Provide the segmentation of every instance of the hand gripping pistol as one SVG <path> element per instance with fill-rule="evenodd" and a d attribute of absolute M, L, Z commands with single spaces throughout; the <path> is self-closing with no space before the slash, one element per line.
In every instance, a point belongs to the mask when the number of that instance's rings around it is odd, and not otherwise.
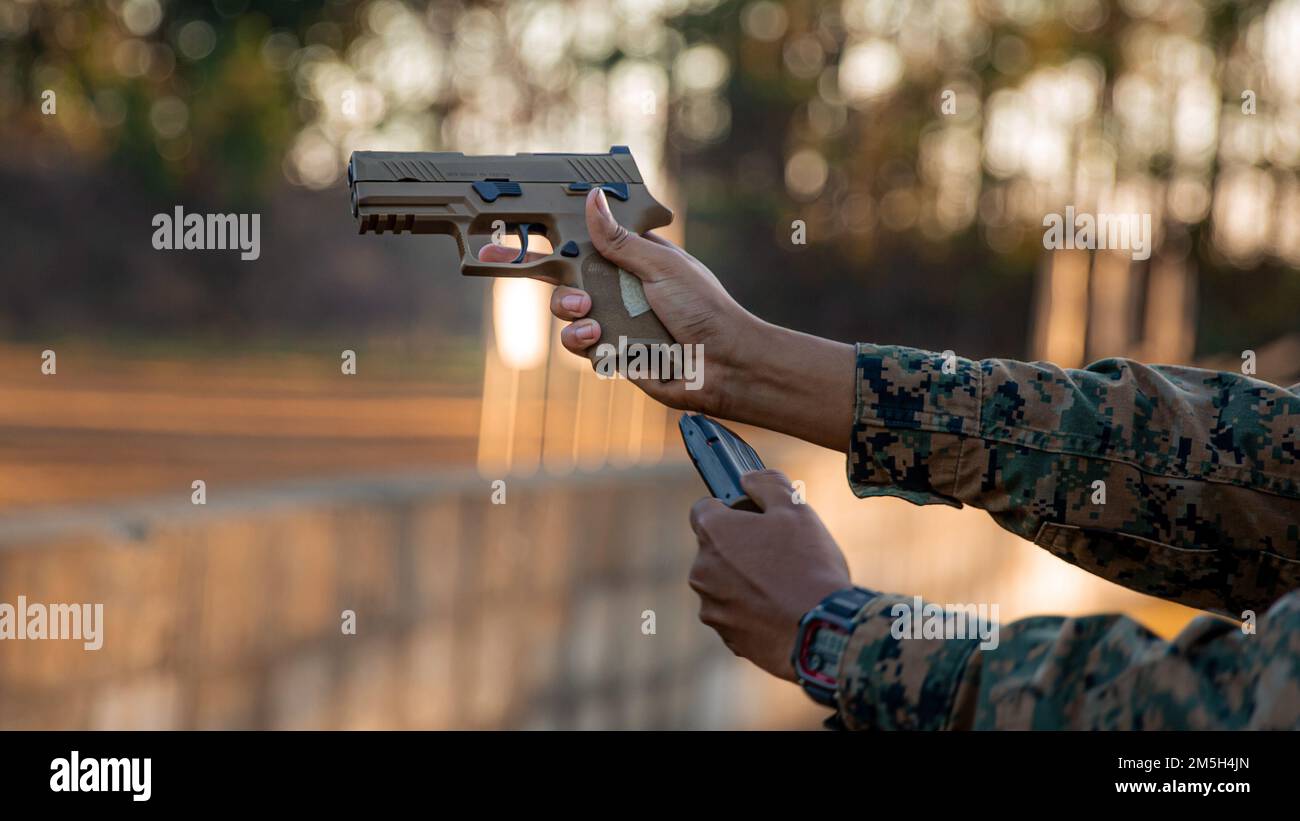
<path fill-rule="evenodd" d="M 586 228 L 585 197 L 595 187 L 603 190 L 616 221 L 638 234 L 671 223 L 672 213 L 649 194 L 628 148 L 616 145 L 606 154 L 517 154 L 513 156 L 471 156 L 456 152 L 353 152 L 347 169 L 352 208 L 361 233 L 451 234 L 459 247 L 461 274 L 473 276 L 539 276 L 587 291 L 593 303 L 588 315 L 601 324 L 601 343 L 660 344 L 674 341 L 647 303 L 640 280 L 609 262 L 594 249 Z M 521 250 L 512 262 L 479 262 L 478 252 L 501 226 L 519 236 Z M 555 250 L 541 259 L 525 262 L 530 236 L 544 235 Z M 588 352 L 594 360 L 596 346 Z"/>

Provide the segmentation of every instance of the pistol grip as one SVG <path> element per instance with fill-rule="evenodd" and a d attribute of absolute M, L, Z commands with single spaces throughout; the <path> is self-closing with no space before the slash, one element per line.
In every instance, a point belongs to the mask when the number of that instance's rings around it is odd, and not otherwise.
<path fill-rule="evenodd" d="M 588 358 L 594 362 L 598 357 L 597 349 L 607 343 L 618 348 L 623 340 L 629 345 L 639 343 L 647 345 L 672 344 L 674 340 L 652 309 L 646 299 L 639 279 L 633 274 L 623 272 L 592 247 L 590 243 L 583 243 L 576 264 L 568 270 L 577 272 L 571 278 L 566 276 L 566 284 L 583 289 L 590 295 L 592 306 L 587 316 L 599 323 L 601 334 L 597 344 L 587 349 Z"/>

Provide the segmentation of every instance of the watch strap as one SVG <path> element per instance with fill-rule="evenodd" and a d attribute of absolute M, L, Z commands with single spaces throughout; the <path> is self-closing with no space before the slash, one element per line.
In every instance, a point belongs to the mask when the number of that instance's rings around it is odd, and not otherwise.
<path fill-rule="evenodd" d="M 800 662 L 802 651 L 812 638 L 809 634 L 810 625 L 817 623 L 828 623 L 851 635 L 855 616 L 879 593 L 856 586 L 831 593 L 801 619 L 797 640 L 792 657 L 793 665 L 800 684 L 806 694 L 815 701 L 826 706 L 836 706 L 837 675 L 835 688 L 803 676 Z M 842 656 L 835 659 L 834 668 L 838 671 Z"/>

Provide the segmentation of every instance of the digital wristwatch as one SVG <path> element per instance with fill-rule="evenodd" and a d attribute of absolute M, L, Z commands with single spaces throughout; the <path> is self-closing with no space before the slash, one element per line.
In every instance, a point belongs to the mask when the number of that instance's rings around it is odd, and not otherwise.
<path fill-rule="evenodd" d="M 875 592 L 856 586 L 830 594 L 815 607 L 806 613 L 800 621 L 797 640 L 792 656 L 792 664 L 798 681 L 804 690 L 815 702 L 835 708 L 839 679 L 840 661 L 852 631 L 852 620 L 864 606 L 877 596 Z"/>

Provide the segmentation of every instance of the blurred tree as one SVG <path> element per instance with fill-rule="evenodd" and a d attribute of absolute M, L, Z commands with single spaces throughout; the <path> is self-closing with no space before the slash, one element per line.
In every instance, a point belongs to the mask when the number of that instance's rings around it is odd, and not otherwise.
<path fill-rule="evenodd" d="M 284 185 L 331 191 L 353 148 L 489 151 L 604 150 L 610 142 L 631 142 L 643 167 L 662 169 L 682 188 L 691 245 L 745 302 L 767 318 L 824 333 L 986 353 L 1021 354 L 1058 315 L 1041 307 L 1055 280 L 1042 245 L 1042 215 L 1072 205 L 1081 211 L 1139 211 L 1153 214 L 1157 260 L 1176 261 L 1175 275 L 1155 274 L 1154 262 L 1083 280 L 1090 313 L 1079 327 L 1093 340 L 1143 341 L 1124 327 L 1195 315 L 1199 351 L 1230 350 L 1295 330 L 1300 299 L 1300 51 L 1300 0 L 1065 0 L 1051 4 L 1001 0 L 789 0 L 526 0 L 487 2 L 372 0 L 113 0 L 97 3 L 0 0 L 0 114 L 13 169 L 32 157 L 50 168 L 78 156 L 111 173 L 107 181 L 150 197 L 169 191 L 230 209 L 284 195 Z M 31 251 L 33 265 L 60 269 L 69 300 L 93 294 L 98 308 L 153 322 L 163 310 L 135 311 L 148 264 L 115 257 L 96 239 L 97 271 L 69 272 L 54 250 Z M 174 317 L 249 287 L 246 267 L 212 267 L 198 292 L 171 283 Z M 1183 283 L 1196 314 L 1148 306 L 1182 292 L 1158 284 Z M 49 296 L 29 294 L 7 306 L 35 322 Z M 1090 294 L 1107 281 L 1123 284 L 1121 299 L 1099 304 Z M 40 113 L 45 91 L 57 94 L 58 116 Z M 27 213 L 16 214 L 21 230 L 42 230 Z M 394 306 L 368 300 L 378 323 Z M 286 257 L 311 266 L 308 246 Z M 288 307 L 266 321 L 296 321 Z M 333 311 L 364 310 L 354 299 Z M 1125 317 L 1097 319 L 1119 305 Z"/>
<path fill-rule="evenodd" d="M 1259 3 L 1069 0 L 1055 4 L 962 0 L 847 0 L 837 3 L 731 0 L 704 14 L 679 20 L 690 53 L 717 54 L 676 67 L 673 142 L 680 150 L 693 221 L 709 228 L 691 233 L 694 252 L 729 269 L 729 286 L 769 318 L 851 338 L 887 339 L 988 353 L 1024 353 L 1031 334 L 1031 281 L 1043 255 L 1043 215 L 1073 205 L 1078 211 L 1152 213 L 1157 256 L 1177 257 L 1204 307 L 1199 320 L 1200 350 L 1221 350 L 1295 331 L 1300 302 L 1300 212 L 1294 205 L 1300 195 L 1300 64 L 1290 44 L 1300 39 L 1300 2 Z M 1128 296 L 1125 311 L 1141 315 L 1143 299 L 1164 298 L 1139 282 Z M 806 247 L 792 242 L 794 221 L 806 227 Z M 1149 279 L 1148 266 L 1134 265 L 1125 279 Z M 1263 107 L 1246 114 L 1245 90 Z M 844 300 L 846 288 L 865 297 Z"/>

